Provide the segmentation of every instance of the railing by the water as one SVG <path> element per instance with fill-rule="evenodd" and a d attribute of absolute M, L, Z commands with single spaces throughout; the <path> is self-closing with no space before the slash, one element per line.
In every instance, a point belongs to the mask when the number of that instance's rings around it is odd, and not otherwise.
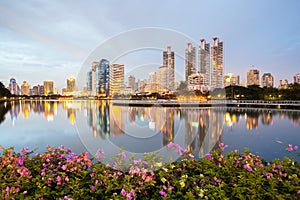
<path fill-rule="evenodd" d="M 268 101 L 270 100 L 210 100 L 208 101 L 190 100 L 140 100 L 114 100 L 112 101 L 114 105 L 132 106 L 136 105 L 137 106 L 256 106 L 273 107 L 280 108 L 281 106 L 286 107 L 293 107 L 300 108 L 300 101 L 286 100 Z"/>

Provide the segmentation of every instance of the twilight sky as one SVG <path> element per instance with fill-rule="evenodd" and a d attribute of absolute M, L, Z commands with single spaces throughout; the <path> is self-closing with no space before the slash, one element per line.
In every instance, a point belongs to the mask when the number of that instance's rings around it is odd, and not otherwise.
<path fill-rule="evenodd" d="M 272 73 L 275 77 L 275 85 L 277 86 L 280 79 L 287 79 L 290 83 L 294 75 L 300 71 L 300 0 L 253 0 L 249 1 L 233 0 L 188 1 L 170 0 L 163 1 L 159 0 L 144 1 L 132 0 L 128 1 L 116 0 L 93 1 L 59 0 L 44 1 L 36 0 L 1 0 L 0 5 L 0 81 L 7 85 L 11 77 L 16 78 L 20 86 L 25 79 L 32 86 L 43 83 L 43 80 L 54 80 L 59 92 L 66 84 L 66 79 L 72 76 L 76 78 L 85 61 L 93 51 L 113 37 L 134 29 L 140 29 L 146 27 L 171 30 L 189 37 L 198 44 L 201 38 L 205 38 L 207 42 L 212 43 L 212 37 L 218 36 L 224 43 L 225 49 L 225 74 L 230 72 L 240 75 L 243 83 L 245 83 L 246 73 L 253 65 L 260 70 L 260 75 L 266 72 Z M 126 75 L 133 74 L 140 78 L 147 78 L 150 71 L 154 71 L 162 62 L 162 49 L 146 49 L 126 56 L 120 55 L 116 61 L 124 63 Z M 175 65 L 177 72 L 176 80 L 180 80 L 184 73 L 183 60 L 177 59 Z M 97 59 L 106 58 L 103 48 Z M 184 49 L 174 52 L 183 57 Z M 121 44 L 114 44 L 113 48 L 119 49 L 125 42 Z M 152 38 L 165 38 L 154 34 Z M 163 46 L 174 45 L 166 42 Z"/>

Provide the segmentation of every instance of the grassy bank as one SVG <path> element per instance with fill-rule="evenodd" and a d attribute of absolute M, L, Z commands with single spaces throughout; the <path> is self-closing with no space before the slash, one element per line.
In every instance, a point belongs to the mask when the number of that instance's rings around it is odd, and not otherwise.
<path fill-rule="evenodd" d="M 293 157 L 267 162 L 258 156 L 246 151 L 241 153 L 237 151 L 228 152 L 225 156 L 222 152 L 226 146 L 221 143 L 219 149 L 207 155 L 201 160 L 195 160 L 191 152 L 183 149 L 177 145 L 170 143 L 167 148 L 178 152 L 183 158 L 181 162 L 164 163 L 154 154 L 146 154 L 143 159 L 137 160 L 127 157 L 125 152 L 120 152 L 116 157 L 112 165 L 102 163 L 103 152 L 99 151 L 95 157 L 89 158 L 87 152 L 78 155 L 64 147 L 47 147 L 45 153 L 39 154 L 26 148 L 17 152 L 12 148 L 1 149 L 0 168 L 0 181 L 1 199 L 300 199 L 300 163 L 294 161 Z M 287 150 L 294 156 L 299 156 L 298 146 L 288 145 Z M 124 160 L 130 160 L 129 164 Z"/>

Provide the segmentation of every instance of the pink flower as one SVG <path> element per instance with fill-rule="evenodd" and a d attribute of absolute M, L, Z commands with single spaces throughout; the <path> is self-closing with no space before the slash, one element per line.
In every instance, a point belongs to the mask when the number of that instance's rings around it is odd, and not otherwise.
<path fill-rule="evenodd" d="M 165 197 L 167 196 L 167 193 L 164 191 L 162 190 L 158 193 L 161 195 Z"/>
<path fill-rule="evenodd" d="M 121 155 L 123 159 L 127 159 L 125 158 L 127 157 L 125 152 L 121 152 Z"/>
<path fill-rule="evenodd" d="M 280 169 L 283 167 L 280 165 L 277 166 L 279 170 Z"/>
<path fill-rule="evenodd" d="M 211 155 L 209 153 L 205 155 L 205 157 L 211 159 Z"/>
<path fill-rule="evenodd" d="M 136 165 L 141 161 L 139 160 L 134 160 L 133 163 L 134 161 L 134 165 Z"/>
<path fill-rule="evenodd" d="M 126 191 L 123 189 L 122 188 L 121 193 L 124 197 L 126 195 Z"/>
<path fill-rule="evenodd" d="M 166 146 L 169 148 L 173 148 L 174 147 L 174 143 L 172 142 L 171 142 Z"/>
<path fill-rule="evenodd" d="M 61 168 L 64 170 L 68 169 L 67 168 L 67 165 L 63 165 Z"/>
<path fill-rule="evenodd" d="M 288 151 L 292 151 L 293 149 L 292 144 L 289 144 L 287 150 Z"/>
<path fill-rule="evenodd" d="M 62 180 L 60 176 L 57 176 L 56 179 L 57 185 L 61 185 L 61 180 Z"/>
<path fill-rule="evenodd" d="M 93 190 L 95 190 L 95 186 L 92 185 L 91 188 L 91 190 L 95 191 Z"/>
<path fill-rule="evenodd" d="M 175 188 L 172 186 L 171 186 L 167 189 L 170 191 L 171 191 Z"/>
<path fill-rule="evenodd" d="M 294 146 L 294 149 L 295 151 L 298 150 L 298 146 L 296 146 L 298 145 Z"/>

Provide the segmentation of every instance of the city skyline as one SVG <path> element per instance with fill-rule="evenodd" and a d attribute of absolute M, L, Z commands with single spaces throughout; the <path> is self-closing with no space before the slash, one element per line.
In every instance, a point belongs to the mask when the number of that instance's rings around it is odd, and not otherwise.
<path fill-rule="evenodd" d="M 76 78 L 84 60 L 92 50 L 113 36 L 132 29 L 147 27 L 155 27 L 177 31 L 194 39 L 199 46 L 201 37 L 210 40 L 217 35 L 225 43 L 224 74 L 231 72 L 240 76 L 242 84 L 246 84 L 246 73 L 253 64 L 262 74 L 270 72 L 275 78 L 275 86 L 282 80 L 287 79 L 289 83 L 293 81 L 293 76 L 299 72 L 300 59 L 297 55 L 300 49 L 300 30 L 297 25 L 300 21 L 300 16 L 297 10 L 300 5 L 299 1 L 291 0 L 288 4 L 282 1 L 259 1 L 243 2 L 231 0 L 225 2 L 217 1 L 165 2 L 156 1 L 146 2 L 132 2 L 112 1 L 98 5 L 96 1 L 84 2 L 76 1 L 71 3 L 58 1 L 42 2 L 32 0 L 16 3 L 4 0 L 0 4 L 0 62 L 0 79 L 5 85 L 9 85 L 9 79 L 14 77 L 20 86 L 26 80 L 31 86 L 41 84 L 46 80 L 54 80 L 59 91 L 64 88 L 66 79 L 70 77 Z M 184 63 L 175 58 L 177 70 L 183 74 L 185 70 Z M 161 63 L 161 57 L 153 57 L 153 63 Z M 135 62 L 119 61 L 129 66 L 135 66 Z M 74 12 L 64 12 L 70 9 Z M 114 15 L 108 15 L 114 10 Z M 184 55 L 184 48 L 180 54 Z M 169 13 L 166 19 L 165 12 Z"/>

